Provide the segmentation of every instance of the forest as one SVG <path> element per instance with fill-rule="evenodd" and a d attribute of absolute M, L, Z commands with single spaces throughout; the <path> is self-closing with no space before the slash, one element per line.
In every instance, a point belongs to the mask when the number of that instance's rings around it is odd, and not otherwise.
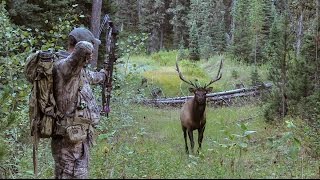
<path fill-rule="evenodd" d="M 0 178 L 15 179 L 26 178 L 53 178 L 54 161 L 51 154 L 50 139 L 44 138 L 39 142 L 38 163 L 39 175 L 35 177 L 33 173 L 32 152 L 32 139 L 30 133 L 29 106 L 29 98 L 32 86 L 25 78 L 24 70 L 28 55 L 38 50 L 49 50 L 57 51 L 66 49 L 68 34 L 75 27 L 86 27 L 97 37 L 101 31 L 99 38 L 102 42 L 89 68 L 96 70 L 102 69 L 106 53 L 106 31 L 99 29 L 105 15 L 108 14 L 118 31 L 117 42 L 117 60 L 113 68 L 113 81 L 109 116 L 103 116 L 95 131 L 96 144 L 90 151 L 89 178 L 137 178 L 141 179 L 176 178 L 223 178 L 305 178 L 309 179 L 320 178 L 320 56 L 320 0 L 122 0 L 1 0 L 0 9 L 0 84 Z M 270 83 L 273 87 L 257 96 L 235 98 L 230 102 L 207 102 L 207 125 L 200 153 L 186 155 L 179 116 L 182 105 L 156 104 L 145 104 L 144 101 L 150 99 L 179 97 L 194 95 L 188 91 L 190 85 L 181 81 L 175 65 L 177 57 L 180 69 L 187 79 L 203 84 L 207 83 L 216 76 L 221 58 L 223 59 L 222 76 L 220 80 L 212 84 L 214 93 L 237 89 L 239 84 L 243 87 L 256 87 Z M 101 104 L 101 86 L 92 86 L 96 101 Z M 195 130 L 195 141 L 198 136 Z"/>

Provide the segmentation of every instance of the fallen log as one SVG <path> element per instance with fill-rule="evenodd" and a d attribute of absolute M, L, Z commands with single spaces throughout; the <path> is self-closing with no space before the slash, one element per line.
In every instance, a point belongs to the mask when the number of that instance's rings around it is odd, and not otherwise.
<path fill-rule="evenodd" d="M 255 96 L 260 94 L 260 91 L 266 90 L 271 88 L 273 84 L 269 83 L 264 83 L 264 84 L 247 88 L 243 88 L 232 90 L 221 92 L 207 94 L 207 100 L 210 101 L 229 100 L 234 98 L 250 96 Z M 140 101 L 140 103 L 147 104 L 173 104 L 171 105 L 177 104 L 181 104 L 185 102 L 188 99 L 192 98 L 194 96 L 184 96 L 182 97 L 165 98 L 151 99 L 147 99 Z"/>

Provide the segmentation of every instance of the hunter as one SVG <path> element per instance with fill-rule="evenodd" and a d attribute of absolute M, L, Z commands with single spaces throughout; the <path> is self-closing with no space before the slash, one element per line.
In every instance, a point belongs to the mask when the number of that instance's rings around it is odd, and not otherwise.
<path fill-rule="evenodd" d="M 106 75 L 104 70 L 97 72 L 91 71 L 86 67 L 92 59 L 93 48 L 93 44 L 101 44 L 100 40 L 96 39 L 92 33 L 87 28 L 75 28 L 70 33 L 68 39 L 68 52 L 60 53 L 65 55 L 65 58 L 58 61 L 54 64 L 52 72 L 53 76 L 53 95 L 56 102 L 57 109 L 60 115 L 56 118 L 56 125 L 51 144 L 53 157 L 55 162 L 55 166 L 54 175 L 56 179 L 88 179 L 89 149 L 92 145 L 93 139 L 93 128 L 99 123 L 100 115 L 100 108 L 96 102 L 90 85 L 95 84 L 102 83 L 106 80 Z"/>

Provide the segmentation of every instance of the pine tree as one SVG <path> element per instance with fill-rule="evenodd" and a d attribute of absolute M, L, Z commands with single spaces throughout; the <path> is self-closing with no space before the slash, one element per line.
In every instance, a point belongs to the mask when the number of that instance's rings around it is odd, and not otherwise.
<path fill-rule="evenodd" d="M 252 0 L 250 10 L 250 14 L 249 18 L 250 22 L 250 30 L 252 34 L 251 42 L 250 43 L 252 46 L 252 50 L 250 56 L 251 62 L 249 63 L 252 63 L 254 67 L 253 71 L 251 73 L 252 85 L 257 85 L 261 83 L 260 77 L 257 68 L 258 64 L 262 61 L 262 55 L 261 50 L 264 42 L 262 41 L 265 39 L 263 35 L 262 30 L 264 22 L 265 17 L 263 13 L 264 1 L 256 0 Z"/>
<path fill-rule="evenodd" d="M 91 16 L 92 4 L 92 0 L 61 0 L 57 1 L 47 0 L 6 0 L 7 2 L 6 9 L 8 10 L 10 18 L 12 19 L 14 24 L 21 26 L 25 29 L 28 28 L 34 29 L 38 29 L 44 32 L 51 30 L 53 26 L 59 23 L 59 19 L 62 19 L 66 21 L 71 21 L 75 20 L 80 23 L 74 24 L 73 23 L 73 27 L 83 25 L 90 28 Z M 102 6 L 102 12 L 111 12 L 111 8 L 109 3 L 104 3 L 107 1 L 103 1 Z"/>
<path fill-rule="evenodd" d="M 199 28 L 201 27 L 202 23 L 201 8 L 200 3 L 201 5 L 201 1 L 197 0 L 191 0 L 190 3 L 190 10 L 188 15 L 189 21 L 188 20 L 189 34 L 189 44 L 188 49 L 189 47 L 189 55 L 191 60 L 200 60 L 199 38 L 200 33 Z"/>
<path fill-rule="evenodd" d="M 170 2 L 170 6 L 167 10 L 167 13 L 171 15 L 170 23 L 172 24 L 173 28 L 173 47 L 178 48 L 180 42 L 182 38 L 184 40 L 183 44 L 185 47 L 188 43 L 189 35 L 189 29 L 187 23 L 187 16 L 189 12 L 189 10 L 190 2 L 186 0 L 172 0 L 171 4 Z"/>
<path fill-rule="evenodd" d="M 250 62 L 251 44 L 251 34 L 250 29 L 247 28 L 250 27 L 249 14 L 249 0 L 238 0 L 236 4 L 235 9 L 233 13 L 234 24 L 235 24 L 233 35 L 233 43 L 231 47 L 230 51 L 234 58 L 241 60 L 248 63 Z"/>
<path fill-rule="evenodd" d="M 201 50 L 201 56 L 207 59 L 215 53 L 219 53 L 223 52 L 226 46 L 225 32 L 224 17 L 224 11 L 223 11 L 225 8 L 223 3 L 222 0 L 216 0 L 218 1 L 212 0 L 205 0 L 203 1 L 199 1 L 201 2 L 201 6 L 202 8 L 200 12 L 200 16 L 203 17 L 200 22 L 201 26 L 199 29 L 199 47 Z"/>
<path fill-rule="evenodd" d="M 165 4 L 163 1 L 159 0 L 142 0 L 141 3 L 141 17 L 139 20 L 140 30 L 149 34 L 149 41 L 147 50 L 149 54 L 150 53 L 159 51 L 163 42 L 163 27 L 165 16 Z"/>
<path fill-rule="evenodd" d="M 197 23 L 194 21 L 191 25 L 190 32 L 189 49 L 189 55 L 191 60 L 196 60 L 194 61 L 200 60 L 200 55 L 198 41 L 198 32 Z"/>
<path fill-rule="evenodd" d="M 289 62 L 292 58 L 289 53 L 293 50 L 290 44 L 292 44 L 292 34 L 289 30 L 289 22 L 288 5 L 285 9 L 280 15 L 276 16 L 273 23 L 271 28 L 270 33 L 267 51 L 266 51 L 270 60 L 269 78 L 271 79 L 275 86 L 271 97 L 269 100 L 270 106 L 266 111 L 266 118 L 269 120 L 274 120 L 275 116 L 279 118 L 284 118 L 288 113 L 288 80 Z"/>
<path fill-rule="evenodd" d="M 225 14 L 226 8 L 223 2 L 223 0 L 218 0 L 213 2 L 217 3 L 215 5 L 214 11 L 215 21 L 212 27 L 213 37 L 213 42 L 215 50 L 215 52 L 221 53 L 224 52 L 227 45 L 226 38 L 226 33 Z"/>
<path fill-rule="evenodd" d="M 269 61 L 268 46 L 268 42 L 270 39 L 270 32 L 272 24 L 275 21 L 276 15 L 277 14 L 275 6 L 273 5 L 271 1 L 267 0 L 263 1 L 265 2 L 263 8 L 263 13 L 265 17 L 265 19 L 264 19 L 261 31 L 263 37 L 262 41 L 263 46 L 261 48 L 261 63 L 265 63 Z"/>
<path fill-rule="evenodd" d="M 263 25 L 265 17 L 263 13 L 263 11 L 264 1 L 261 2 L 260 0 L 252 0 L 251 5 L 249 17 L 250 23 L 250 28 L 251 34 L 252 32 L 251 39 L 252 51 L 250 56 L 252 60 L 251 63 L 253 63 L 255 67 L 257 66 L 260 61 L 261 63 L 262 55 L 261 50 L 263 45 L 263 41 L 262 41 L 264 38 L 262 32 Z"/>
<path fill-rule="evenodd" d="M 198 29 L 199 36 L 198 37 L 198 43 L 201 57 L 207 60 L 213 55 L 215 48 L 214 50 L 213 38 L 214 34 L 213 29 L 215 23 L 216 23 L 212 9 L 214 9 L 215 4 L 213 1 L 209 1 L 201 0 L 203 1 L 199 1 L 199 7 L 201 7 L 199 14 L 199 16 L 203 17 L 201 21 L 197 23 L 201 26 Z"/>
<path fill-rule="evenodd" d="M 138 0 L 129 0 L 131 1 L 123 0 L 117 0 L 119 1 L 114 1 L 113 3 L 116 8 L 115 11 L 115 16 L 114 20 L 119 27 L 121 27 L 121 31 L 126 34 L 127 33 L 134 33 L 137 31 L 139 31 L 138 24 L 139 26 L 139 19 L 141 11 L 140 5 L 140 1 Z"/>

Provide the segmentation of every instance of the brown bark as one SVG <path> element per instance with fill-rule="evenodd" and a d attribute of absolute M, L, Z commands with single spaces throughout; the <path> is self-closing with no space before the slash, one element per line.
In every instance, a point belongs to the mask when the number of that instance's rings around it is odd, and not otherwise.
<path fill-rule="evenodd" d="M 296 55 L 299 56 L 300 54 L 301 49 L 302 45 L 300 44 L 302 44 L 303 30 L 303 12 L 301 9 L 301 13 L 298 21 L 297 34 L 296 50 Z"/>
<path fill-rule="evenodd" d="M 316 0 L 316 18 L 317 22 L 316 29 L 317 27 L 316 32 L 316 46 L 315 48 L 316 64 L 317 67 L 315 76 L 316 82 L 316 88 L 317 90 L 320 86 L 319 69 L 319 63 L 320 65 L 318 58 L 319 39 L 319 35 L 320 17 L 319 13 L 320 9 L 320 0 Z"/>
<path fill-rule="evenodd" d="M 91 23 L 91 28 L 90 28 L 92 33 L 93 33 L 96 38 L 98 38 L 99 34 L 100 20 L 101 16 L 102 0 L 93 0 L 92 2 L 92 6 Z M 96 45 L 95 43 L 94 47 L 93 60 L 91 61 L 91 65 L 92 67 L 96 67 L 97 65 L 98 55 L 98 51 L 99 45 Z"/>
<path fill-rule="evenodd" d="M 226 31 L 229 37 L 230 35 L 231 37 L 232 25 L 232 21 L 233 23 L 232 17 L 232 13 L 233 3 L 234 5 L 233 0 L 223 0 L 223 3 L 225 7 L 225 11 L 224 18 Z M 228 43 L 230 43 L 229 41 Z"/>

